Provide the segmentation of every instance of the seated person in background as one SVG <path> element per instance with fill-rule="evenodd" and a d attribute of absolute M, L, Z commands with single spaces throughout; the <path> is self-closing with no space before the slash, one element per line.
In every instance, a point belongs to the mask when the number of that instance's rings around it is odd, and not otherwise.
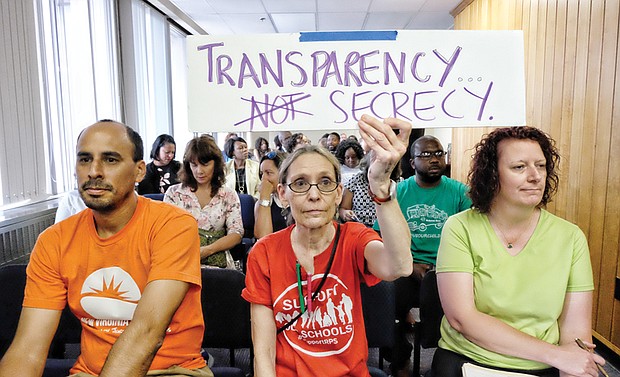
<path fill-rule="evenodd" d="M 81 376 L 122 377 L 145 376 L 148 371 L 177 376 L 213 376 L 199 352 L 204 329 L 201 306 L 201 276 L 198 258 L 199 242 L 195 220 L 185 212 L 168 205 L 138 196 L 134 190 L 135 183 L 140 181 L 145 173 L 142 140 L 136 132 L 122 124 L 105 120 L 86 128 L 78 137 L 76 173 L 80 193 L 88 209 L 45 230 L 37 241 L 28 266 L 24 303 L 16 335 L 9 349 L 0 363 L 0 376 L 42 376 L 50 345 L 66 304 L 82 323 L 81 352 L 70 373 Z"/>
<path fill-rule="evenodd" d="M 240 208 L 240 201 L 238 195 L 232 190 L 224 186 L 224 166 L 221 153 L 212 137 L 204 135 L 193 139 L 188 143 L 183 159 L 183 163 L 179 175 L 181 183 L 170 187 L 164 197 L 164 202 L 171 203 L 190 212 L 197 222 L 201 239 L 200 258 L 203 265 L 225 268 L 235 268 L 229 249 L 240 243 L 244 232 Z"/>
<path fill-rule="evenodd" d="M 342 195 L 342 187 L 339 183 L 339 163 L 327 150 L 317 146 L 305 146 L 290 154 L 281 165 L 278 192 L 283 203 L 290 206 L 295 223 L 284 230 L 265 236 L 258 241 L 248 255 L 246 283 L 242 296 L 251 303 L 252 335 L 255 353 L 254 370 L 256 376 L 369 376 L 367 364 L 368 351 L 361 302 L 360 283 L 374 285 L 382 279 L 391 280 L 411 273 L 411 255 L 409 251 L 408 228 L 393 194 L 395 188 L 389 179 L 390 172 L 406 150 L 407 138 L 411 128 L 409 123 L 391 118 L 383 121 L 364 115 L 359 122 L 361 133 L 376 156 L 369 170 L 370 189 L 376 194 L 378 220 L 385 230 L 383 242 L 374 231 L 356 223 L 337 224 L 333 219 Z M 391 127 L 399 128 L 400 134 L 396 135 Z"/>
<path fill-rule="evenodd" d="M 254 156 L 256 161 L 260 161 L 264 155 L 270 152 L 269 143 L 266 139 L 262 137 L 258 137 L 255 142 Z"/>
<path fill-rule="evenodd" d="M 407 333 L 419 315 L 409 315 L 411 308 L 419 308 L 419 291 L 422 280 L 428 270 L 434 269 L 442 229 L 445 222 L 449 216 L 470 208 L 471 202 L 466 193 L 468 188 L 462 183 L 444 175 L 446 168 L 445 153 L 441 143 L 435 136 L 425 135 L 414 141 L 410 149 L 410 165 L 415 169 L 415 175 L 398 184 L 397 193 L 401 210 L 409 226 L 411 233 L 410 248 L 413 258 L 413 273 L 409 276 L 395 280 L 396 304 L 395 314 L 398 321 L 394 345 L 388 355 L 390 354 L 392 374 L 397 377 L 408 376 L 412 347 L 407 338 Z M 379 224 L 376 224 L 375 229 L 380 231 Z"/>
<path fill-rule="evenodd" d="M 261 182 L 259 191 L 260 193 L 259 199 L 255 204 L 254 212 L 255 216 L 254 235 L 257 240 L 266 235 L 282 229 L 286 228 L 287 224 L 283 212 L 284 209 L 279 199 L 277 192 L 277 188 L 279 176 L 278 171 L 281 164 L 284 159 L 284 154 L 273 151 L 264 156 L 260 161 L 260 168 Z"/>
<path fill-rule="evenodd" d="M 151 163 L 147 164 L 146 169 L 146 174 L 144 178 L 138 185 L 138 192 L 140 195 L 149 194 L 163 194 L 170 186 L 178 183 L 177 174 L 181 165 L 178 161 L 174 160 L 176 152 L 176 144 L 172 136 L 165 134 L 158 136 L 154 142 L 150 153 Z"/>
<path fill-rule="evenodd" d="M 224 171 L 225 175 L 225 186 L 241 194 L 247 194 L 252 195 L 256 200 L 258 197 L 258 187 L 260 182 L 259 175 L 259 166 L 258 162 L 248 159 L 249 154 L 246 141 L 240 137 L 234 137 L 227 140 L 224 149 L 226 154 L 230 159 L 225 165 Z"/>
<path fill-rule="evenodd" d="M 292 135 L 293 134 L 289 131 L 280 131 L 274 138 L 274 143 L 276 147 L 276 149 L 275 150 L 283 153 L 287 153 L 288 151 L 284 148 L 286 148 L 286 144 L 288 140 Z"/>
<path fill-rule="evenodd" d="M 343 198 L 339 208 L 339 217 L 342 222 L 352 221 L 356 221 L 361 223 L 368 227 L 372 227 L 376 220 L 375 204 L 369 194 L 368 177 L 367 179 L 369 162 L 372 157 L 372 153 L 368 152 L 364 157 L 360 163 L 361 171 L 354 175 L 348 182 L 344 184 Z M 400 181 L 401 170 L 399 161 L 392 171 L 390 179 L 396 182 Z"/>
<path fill-rule="evenodd" d="M 226 145 L 226 143 L 229 139 L 238 137 L 237 133 L 233 132 L 228 132 L 224 138 L 224 142 Z M 230 159 L 230 157 L 226 155 L 225 149 L 221 151 L 221 152 L 223 156 L 223 160 L 224 162 L 228 162 Z"/>
<path fill-rule="evenodd" d="M 342 184 L 346 185 L 352 176 L 360 172 L 360 162 L 364 156 L 364 151 L 361 145 L 356 141 L 345 139 L 336 147 L 335 156 L 341 164 L 341 174 Z"/>
<path fill-rule="evenodd" d="M 461 364 L 469 362 L 493 368 L 518 371 L 539 376 L 598 376 L 596 363 L 603 364 L 603 358 L 578 347 L 574 339 L 580 338 L 592 349 L 591 327 L 593 279 L 587 240 L 581 230 L 575 225 L 555 216 L 543 209 L 556 190 L 558 182 L 557 167 L 559 156 L 551 138 L 534 127 L 496 128 L 476 145 L 469 177 L 470 193 L 474 208 L 449 218 L 444 227 L 437 262 L 437 277 L 440 296 L 445 315 L 441 325 L 441 339 L 432 364 L 433 376 L 461 376 Z"/>
<path fill-rule="evenodd" d="M 329 138 L 329 133 L 326 133 L 322 135 L 318 142 L 318 145 L 326 149 L 328 149 L 327 142 L 328 136 Z"/>
<path fill-rule="evenodd" d="M 340 143 L 340 135 L 336 132 L 330 132 L 327 138 L 327 149 L 333 154 L 335 154 L 337 148 Z"/>
<path fill-rule="evenodd" d="M 78 190 L 72 190 L 64 195 L 60 201 L 57 210 L 55 217 L 55 224 L 87 208 L 82 199 Z"/>
<path fill-rule="evenodd" d="M 286 138 L 286 143 L 284 145 L 285 148 L 288 153 L 293 153 L 296 149 L 309 144 L 307 137 L 302 133 L 296 133 L 291 135 L 292 136 L 287 139 Z"/>

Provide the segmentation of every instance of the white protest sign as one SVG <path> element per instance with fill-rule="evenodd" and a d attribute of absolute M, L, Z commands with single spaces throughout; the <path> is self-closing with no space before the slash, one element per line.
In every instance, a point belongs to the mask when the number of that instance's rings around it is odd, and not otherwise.
<path fill-rule="evenodd" d="M 363 31 L 347 32 L 212 36 L 190 36 L 187 41 L 189 72 L 189 116 L 190 130 L 198 132 L 215 131 L 265 131 L 322 129 L 327 130 L 356 128 L 357 121 L 365 112 L 379 118 L 396 117 L 410 121 L 417 128 L 525 125 L 525 95 L 523 37 L 522 31 Z"/>

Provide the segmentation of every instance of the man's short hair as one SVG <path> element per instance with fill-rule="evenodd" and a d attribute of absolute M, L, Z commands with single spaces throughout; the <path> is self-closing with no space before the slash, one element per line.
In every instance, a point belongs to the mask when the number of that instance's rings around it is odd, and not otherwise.
<path fill-rule="evenodd" d="M 134 162 L 137 162 L 143 160 L 144 152 L 143 146 L 143 142 L 141 136 L 135 130 L 128 126 L 120 122 L 110 119 L 102 119 L 96 123 L 116 123 L 121 125 L 125 127 L 127 135 L 134 147 L 134 152 L 132 158 Z M 78 139 L 79 139 L 83 131 L 79 134 Z"/>

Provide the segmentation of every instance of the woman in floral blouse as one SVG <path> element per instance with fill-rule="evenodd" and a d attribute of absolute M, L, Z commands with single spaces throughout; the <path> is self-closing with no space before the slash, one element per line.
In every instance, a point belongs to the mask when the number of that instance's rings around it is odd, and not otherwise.
<path fill-rule="evenodd" d="M 223 186 L 225 179 L 223 157 L 213 138 L 207 135 L 193 138 L 187 145 L 179 175 L 181 183 L 170 187 L 165 194 L 164 201 L 175 205 L 188 211 L 196 218 L 201 238 L 201 263 L 209 265 L 233 268 L 234 265 L 228 249 L 240 243 L 244 231 L 240 208 L 240 202 L 236 192 Z"/>

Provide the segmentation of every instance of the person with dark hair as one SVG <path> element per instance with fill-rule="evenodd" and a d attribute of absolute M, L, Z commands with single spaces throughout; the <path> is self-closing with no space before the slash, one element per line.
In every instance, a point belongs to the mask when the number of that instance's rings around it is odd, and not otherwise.
<path fill-rule="evenodd" d="M 249 154 L 246 141 L 240 137 L 234 137 L 227 140 L 224 150 L 226 154 L 230 159 L 225 165 L 224 171 L 225 173 L 225 186 L 241 194 L 248 194 L 257 199 L 259 195 L 258 188 L 260 182 L 259 177 L 259 166 L 258 162 L 248 159 Z"/>
<path fill-rule="evenodd" d="M 262 137 L 258 137 L 255 142 L 254 156 L 256 160 L 256 161 L 260 161 L 264 155 L 265 155 L 271 151 L 269 147 L 269 143 L 266 139 Z"/>
<path fill-rule="evenodd" d="M 173 204 L 190 212 L 197 221 L 201 238 L 200 257 L 202 264 L 219 267 L 235 268 L 234 262 L 230 254 L 229 249 L 240 243 L 244 233 L 239 198 L 235 191 L 225 186 L 224 163 L 220 151 L 212 137 L 204 135 L 193 139 L 188 143 L 184 154 L 182 167 L 179 173 L 181 183 L 170 187 L 164 197 L 164 201 Z"/>
<path fill-rule="evenodd" d="M 337 148 L 341 141 L 340 136 L 341 135 L 336 132 L 330 132 L 327 138 L 327 149 L 334 155 Z"/>
<path fill-rule="evenodd" d="M 238 134 L 234 132 L 228 132 L 224 138 L 224 142 L 226 145 L 226 143 L 229 139 L 238 137 Z M 229 161 L 230 159 L 230 157 L 226 155 L 225 149 L 221 151 L 223 156 L 223 160 L 225 163 Z"/>
<path fill-rule="evenodd" d="M 335 152 L 335 156 L 339 161 L 341 165 L 341 173 L 343 185 L 346 185 L 352 176 L 360 172 L 360 162 L 364 156 L 364 151 L 359 142 L 352 140 L 346 139 L 338 144 Z"/>
<path fill-rule="evenodd" d="M 201 301 L 201 276 L 198 257 L 199 240 L 195 220 L 184 211 L 169 205 L 137 195 L 133 187 L 145 174 L 141 137 L 136 132 L 121 123 L 106 121 L 90 125 L 78 136 L 76 174 L 80 195 L 88 208 L 75 215 L 48 228 L 40 235 L 30 257 L 23 306 L 17 332 L 10 347 L 0 362 L 0 376 L 42 376 L 51 342 L 57 329 L 63 309 L 67 306 L 78 319 L 82 327 L 80 353 L 69 374 L 81 376 L 144 376 L 150 371 L 162 375 L 213 377 L 201 354 L 200 341 L 204 332 Z"/>
<path fill-rule="evenodd" d="M 261 159 L 259 164 L 261 181 L 259 189 L 259 199 L 255 204 L 254 215 L 255 213 L 254 237 L 258 239 L 266 235 L 285 228 L 288 222 L 283 214 L 284 208 L 277 194 L 277 187 L 279 176 L 279 168 L 285 157 L 284 153 L 272 151 L 268 153 Z"/>
<path fill-rule="evenodd" d="M 344 184 L 343 198 L 339 208 L 339 216 L 342 222 L 353 221 L 359 222 L 368 227 L 372 227 L 376 220 L 376 215 L 375 204 L 369 194 L 368 189 L 368 168 L 372 157 L 372 153 L 367 153 L 360 163 L 361 170 Z M 392 171 L 390 179 L 396 182 L 400 181 L 401 170 L 399 161 Z"/>
<path fill-rule="evenodd" d="M 327 140 L 329 136 L 329 133 L 326 133 L 322 135 L 318 142 L 318 145 L 326 149 L 328 149 Z"/>
<path fill-rule="evenodd" d="M 391 350 L 391 366 L 393 376 L 405 376 L 409 374 L 410 359 L 412 347 L 407 338 L 407 334 L 418 315 L 410 313 L 411 308 L 419 308 L 419 292 L 420 284 L 427 271 L 434 269 L 441 233 L 444 223 L 449 216 L 470 208 L 471 202 L 467 195 L 467 188 L 464 184 L 444 175 L 446 167 L 445 152 L 441 143 L 435 136 L 426 135 L 415 140 L 410 149 L 410 165 L 415 169 L 415 175 L 398 184 L 397 191 L 400 208 L 411 230 L 410 248 L 413 259 L 413 274 L 395 281 L 396 301 L 396 317 L 398 321 L 394 345 Z M 379 223 L 374 228 L 380 232 Z"/>
<path fill-rule="evenodd" d="M 296 149 L 309 144 L 308 140 L 307 139 L 303 133 L 294 133 L 288 138 L 286 140 L 284 144 L 284 149 L 288 152 L 286 153 L 291 153 L 295 151 Z"/>
<path fill-rule="evenodd" d="M 552 139 L 538 128 L 526 127 L 499 128 L 484 136 L 476 146 L 468 178 L 473 208 L 450 217 L 444 225 L 437 261 L 437 283 L 445 315 L 441 324 L 441 339 L 432 364 L 433 375 L 447 377 L 460 376 L 463 363 L 472 363 L 495 369 L 514 371 L 539 376 L 598 376 L 597 364 L 602 365 L 605 360 L 590 351 L 595 347 L 592 343 L 592 298 L 594 286 L 587 239 L 579 227 L 544 210 L 557 188 L 559 156 Z M 575 339 L 582 339 L 589 350 L 580 349 Z"/>
<path fill-rule="evenodd" d="M 176 152 L 176 144 L 173 137 L 166 134 L 162 134 L 157 137 L 154 142 L 150 154 L 151 162 L 145 167 L 147 168 L 145 177 L 138 185 L 137 191 L 140 195 L 159 193 L 165 193 L 170 186 L 179 182 L 177 176 L 179 170 L 181 166 L 180 162 L 174 160 Z"/>
<path fill-rule="evenodd" d="M 395 198 L 395 184 L 389 180 L 390 173 L 406 149 L 407 135 L 411 128 L 409 123 L 391 117 L 383 121 L 364 115 L 359 122 L 360 131 L 376 155 L 370 168 L 368 177 L 377 208 L 377 216 L 385 230 L 383 242 L 375 231 L 356 223 L 338 224 L 334 219 L 342 194 L 338 161 L 326 149 L 311 145 L 305 146 L 290 154 L 280 167 L 278 194 L 283 204 L 289 206 L 295 223 L 283 230 L 261 237 L 248 255 L 246 284 L 241 296 L 251 303 L 252 335 L 255 353 L 254 374 L 260 376 L 369 376 L 367 362 L 368 352 L 361 301 L 360 283 L 374 285 L 382 279 L 391 280 L 411 273 L 411 256 L 409 252 L 408 229 Z M 399 129 L 402 133 L 396 136 L 391 127 Z"/>

